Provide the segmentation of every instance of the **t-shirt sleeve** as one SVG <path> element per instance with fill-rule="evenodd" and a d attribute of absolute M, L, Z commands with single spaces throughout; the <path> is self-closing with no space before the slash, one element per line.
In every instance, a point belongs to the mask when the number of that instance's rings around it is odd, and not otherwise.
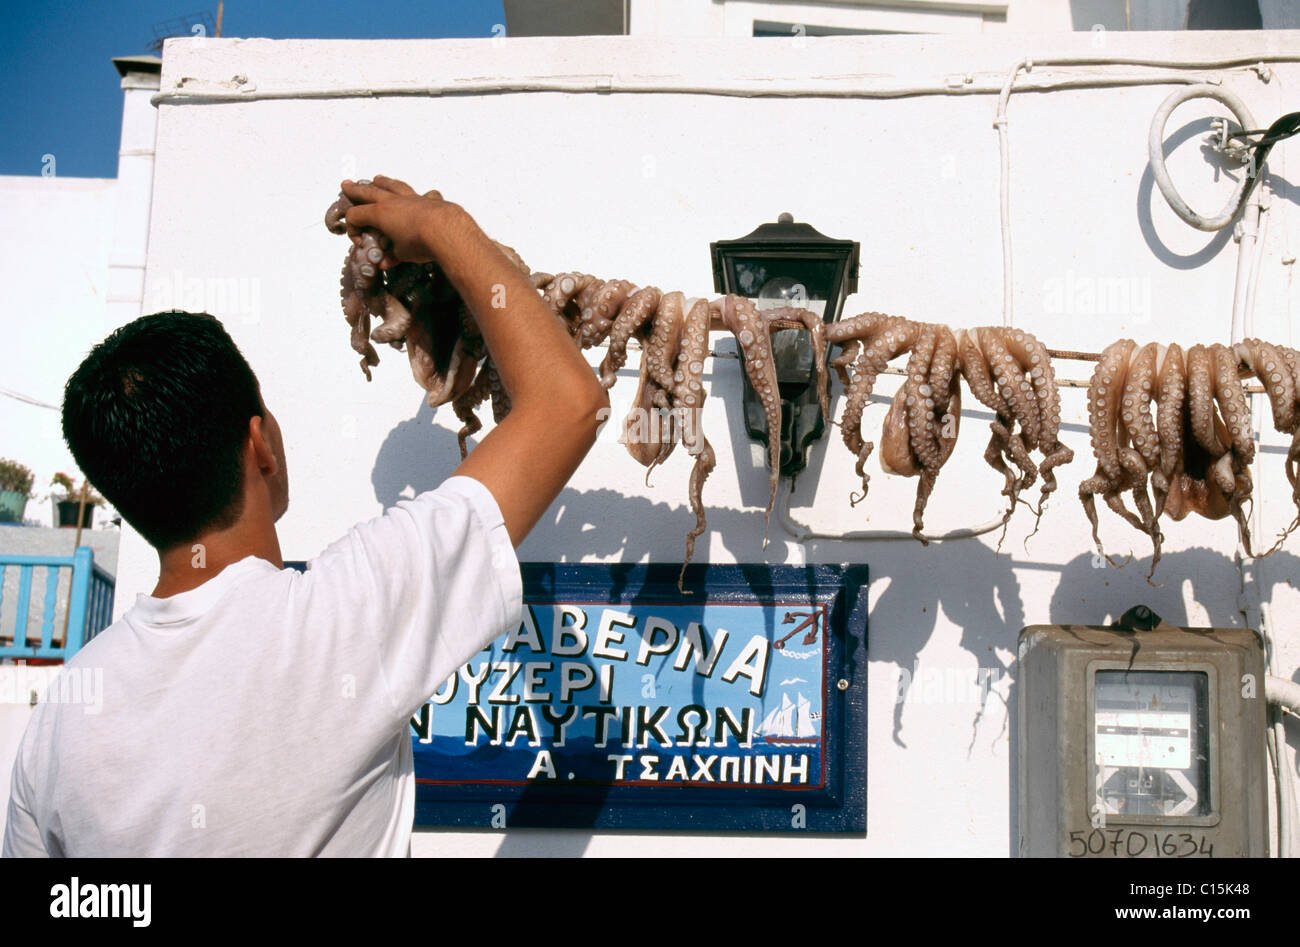
<path fill-rule="evenodd" d="M 0 857 L 8 858 L 23 857 L 48 857 L 35 818 L 27 807 L 25 785 L 21 763 L 22 754 L 21 748 L 13 769 L 3 843 L 0 849 Z"/>
<path fill-rule="evenodd" d="M 521 620 L 522 586 L 519 564 L 498 505 L 486 487 L 472 478 L 457 476 L 411 500 L 403 500 L 381 516 L 353 528 L 309 564 L 308 577 L 347 604 L 344 610 L 358 623 L 356 634 L 370 634 L 376 648 L 381 674 L 390 693 L 396 721 L 402 722 L 415 712 L 455 670 Z"/>

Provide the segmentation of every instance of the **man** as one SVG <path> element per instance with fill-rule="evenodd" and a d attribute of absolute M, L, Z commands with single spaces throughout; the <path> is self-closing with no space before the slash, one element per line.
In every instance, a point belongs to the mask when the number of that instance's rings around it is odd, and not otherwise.
<path fill-rule="evenodd" d="M 540 518 L 592 446 L 607 396 L 561 324 L 463 209 L 432 192 L 422 197 L 402 182 L 378 176 L 373 183 L 347 183 L 349 232 L 376 229 L 387 247 L 384 269 L 403 261 L 439 263 L 475 315 L 514 407 L 443 485 L 348 531 L 300 573 L 284 569 L 274 524 L 288 506 L 288 482 L 280 430 L 247 364 L 215 318 L 179 312 L 145 317 L 117 330 L 90 354 L 68 383 L 63 410 L 64 433 L 82 471 L 158 551 L 158 586 L 69 662 L 69 669 L 103 670 L 97 707 L 44 701 L 35 711 L 14 764 L 4 855 L 408 855 L 414 808 L 414 776 L 407 720 L 456 668 L 520 620 L 522 586 L 514 548 Z"/>

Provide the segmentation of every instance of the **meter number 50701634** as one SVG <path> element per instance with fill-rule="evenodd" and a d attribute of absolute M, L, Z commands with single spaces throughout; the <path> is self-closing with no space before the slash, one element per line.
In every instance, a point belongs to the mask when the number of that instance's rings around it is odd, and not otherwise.
<path fill-rule="evenodd" d="M 1213 857 L 1213 842 L 1208 842 L 1203 833 L 1146 831 L 1138 829 L 1110 828 L 1094 828 L 1090 830 L 1071 831 L 1069 857 L 1101 856 L 1108 854 L 1114 857 Z"/>

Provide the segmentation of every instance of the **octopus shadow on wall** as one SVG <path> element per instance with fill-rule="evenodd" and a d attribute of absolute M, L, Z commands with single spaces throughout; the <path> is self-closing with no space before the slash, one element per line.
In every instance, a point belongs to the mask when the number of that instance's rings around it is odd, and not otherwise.
<path fill-rule="evenodd" d="M 1079 555 L 1065 566 L 1050 608 L 1051 624 L 1111 624 L 1132 605 L 1145 604 L 1173 626 L 1204 626 L 1207 620 L 1191 621 L 1187 612 L 1184 589 L 1189 589 L 1191 598 L 1205 610 L 1209 625 L 1216 627 L 1248 627 L 1237 601 L 1240 571 L 1233 557 L 1209 548 L 1199 547 L 1163 554 L 1154 581 L 1164 586 L 1154 588 L 1145 581 L 1150 568 L 1150 556 L 1132 561 L 1122 568 L 1100 567 L 1091 552 Z M 1249 581 L 1257 587 L 1260 600 L 1271 604 L 1275 587 L 1293 585 L 1293 578 L 1300 573 L 1300 557 L 1284 549 L 1264 558 L 1246 561 Z M 1274 613 L 1275 635 L 1283 636 L 1288 633 L 1286 618 Z M 1230 586 L 1231 595 L 1216 595 L 1212 589 Z"/>
<path fill-rule="evenodd" d="M 1248 627 L 1237 601 L 1240 569 L 1232 557 L 1210 548 L 1198 547 L 1164 554 L 1153 581 L 1165 583 L 1156 589 L 1146 583 L 1151 558 L 1135 559 L 1120 569 L 1099 565 L 1091 553 L 1081 554 L 1066 564 L 1049 609 L 1051 624 L 1110 625 L 1132 605 L 1145 604 L 1172 626 Z M 1273 603 L 1275 587 L 1293 585 L 1294 576 L 1300 575 L 1300 557 L 1284 549 L 1264 558 L 1247 561 L 1247 573 L 1262 602 Z M 1274 610 L 1274 638 L 1287 637 L 1292 627 L 1287 617 Z M 1185 592 L 1205 611 L 1207 619 L 1188 617 Z M 1300 752 L 1300 731 L 1290 726 L 1287 743 Z M 1231 595 L 1214 594 L 1212 589 L 1230 587 Z M 1292 678 L 1300 680 L 1300 670 Z M 1300 755 L 1296 771 L 1300 775 Z"/>
<path fill-rule="evenodd" d="M 415 417 L 401 422 L 391 430 L 381 446 L 375 461 L 371 478 L 375 496 L 386 510 L 400 500 L 435 488 L 451 475 L 460 462 L 456 435 L 433 423 L 434 412 L 422 398 Z"/>

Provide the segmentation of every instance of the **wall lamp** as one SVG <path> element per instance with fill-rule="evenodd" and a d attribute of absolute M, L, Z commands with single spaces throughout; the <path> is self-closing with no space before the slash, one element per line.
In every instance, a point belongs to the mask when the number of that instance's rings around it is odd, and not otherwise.
<path fill-rule="evenodd" d="M 857 291 L 860 245 L 857 241 L 828 238 L 806 223 L 795 222 L 791 214 L 782 213 L 776 223 L 763 224 L 743 238 L 710 243 L 716 292 L 740 294 L 753 300 L 760 310 L 785 307 L 805 308 L 819 314 L 827 324 L 839 320 L 845 297 Z M 808 447 L 823 435 L 825 425 L 816 393 L 816 369 L 809 333 L 805 330 L 786 330 L 773 334 L 772 347 L 782 402 L 782 417 L 780 475 L 790 477 L 806 466 Z M 744 418 L 748 436 L 768 446 L 770 436 L 761 403 L 746 374 L 742 373 Z"/>

